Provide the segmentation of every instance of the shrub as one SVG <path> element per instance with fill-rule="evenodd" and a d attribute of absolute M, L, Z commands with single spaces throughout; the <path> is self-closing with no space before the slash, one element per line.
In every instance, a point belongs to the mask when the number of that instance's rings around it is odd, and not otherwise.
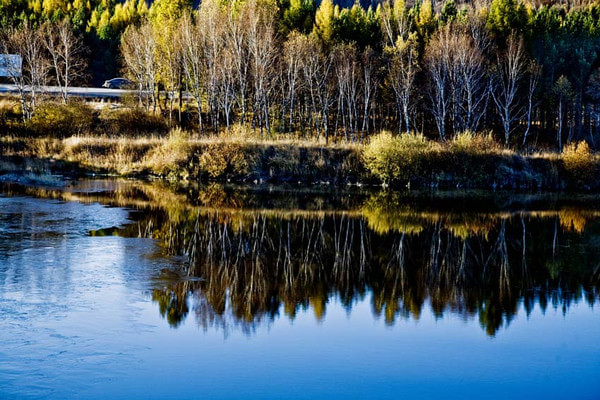
<path fill-rule="evenodd" d="M 470 131 L 465 131 L 455 135 L 444 147 L 443 157 L 441 161 L 438 165 L 446 177 L 450 177 L 466 187 L 484 185 L 490 177 L 490 174 L 498 173 L 501 169 L 496 156 L 502 154 L 502 147 L 494 138 L 491 133 L 485 134 L 477 134 Z"/>
<path fill-rule="evenodd" d="M 597 166 L 594 155 L 587 142 L 585 141 L 581 141 L 576 143 L 571 143 L 564 148 L 561 156 L 565 169 L 573 175 L 573 177 L 581 183 L 589 182 L 596 174 L 597 170 Z"/>
<path fill-rule="evenodd" d="M 61 149 L 61 140 L 53 138 L 30 138 L 25 140 L 31 156 L 37 158 L 51 158 L 56 157 L 60 153 Z"/>
<path fill-rule="evenodd" d="M 207 145 L 199 158 L 199 165 L 201 172 L 208 174 L 212 178 L 217 178 L 225 176 L 226 174 L 245 175 L 249 173 L 250 167 L 253 161 L 247 158 L 242 144 L 236 143 L 217 142 Z"/>
<path fill-rule="evenodd" d="M 467 153 L 473 154 L 478 153 L 488 153 L 499 150 L 501 148 L 500 144 L 496 141 L 491 133 L 485 134 L 477 134 L 470 131 L 465 131 L 456 135 L 449 144 L 449 149 L 454 152 Z"/>
<path fill-rule="evenodd" d="M 21 108 L 19 104 L 10 100 L 2 99 L 0 102 L 0 124 L 7 124 L 13 122 L 22 122 L 22 115 Z"/>
<path fill-rule="evenodd" d="M 375 176 L 385 182 L 396 180 L 409 180 L 421 170 L 429 145 L 428 141 L 421 135 L 414 135 L 404 134 L 396 136 L 388 132 L 382 132 L 372 138 L 370 142 L 365 148 L 363 152 L 363 158 L 366 168 Z"/>
<path fill-rule="evenodd" d="M 165 176 L 178 172 L 182 172 L 182 167 L 190 157 L 191 152 L 190 139 L 189 135 L 180 128 L 176 128 L 171 130 L 167 139 L 149 151 L 146 155 L 144 163 L 155 173 Z"/>
<path fill-rule="evenodd" d="M 104 110 L 100 115 L 102 134 L 114 137 L 120 137 L 124 136 L 129 137 L 153 134 L 159 134 L 168 132 L 167 124 L 162 116 L 147 112 L 140 108 L 131 108 L 133 109 L 111 110 Z"/>
<path fill-rule="evenodd" d="M 78 135 L 88 134 L 92 131 L 94 124 L 94 113 L 92 108 L 82 102 L 76 101 L 72 101 L 66 104 L 61 104 L 53 102 L 47 102 L 40 105 L 36 110 L 28 124 L 32 132 L 40 136 L 50 136 L 64 137 Z"/>

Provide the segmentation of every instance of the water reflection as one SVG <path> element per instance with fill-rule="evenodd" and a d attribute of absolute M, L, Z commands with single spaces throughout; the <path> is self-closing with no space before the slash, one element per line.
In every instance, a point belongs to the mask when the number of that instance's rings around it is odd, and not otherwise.
<path fill-rule="evenodd" d="M 122 229 L 96 230 L 93 235 L 115 234 L 159 239 L 167 253 L 185 256 L 188 261 L 182 272 L 165 269 L 155 278 L 152 299 L 165 319 L 175 328 L 191 316 L 202 328 L 237 329 L 249 332 L 281 315 L 294 319 L 299 310 L 310 308 L 318 321 L 326 317 L 328 302 L 336 297 L 349 312 L 358 300 L 367 299 L 375 316 L 392 325 L 399 319 L 419 319 L 425 307 L 430 307 L 438 319 L 449 313 L 478 321 L 487 334 L 494 335 L 502 328 L 508 326 L 521 308 L 528 316 L 536 306 L 545 311 L 549 306 L 567 311 L 572 302 L 585 301 L 592 306 L 600 297 L 600 210 L 594 207 L 595 198 L 571 198 L 555 195 L 450 195 L 370 193 L 366 191 L 337 192 L 243 189 L 217 186 L 176 188 L 163 185 L 122 182 L 98 182 L 67 190 L 48 190 L 8 186 L 4 192 L 115 205 L 137 210 L 134 223 Z"/>

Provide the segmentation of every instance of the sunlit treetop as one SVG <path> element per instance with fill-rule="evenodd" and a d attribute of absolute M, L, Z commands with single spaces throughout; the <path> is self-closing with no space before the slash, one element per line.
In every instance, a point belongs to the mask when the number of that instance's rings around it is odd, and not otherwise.
<path fill-rule="evenodd" d="M 334 22 L 339 15 L 339 7 L 334 5 L 332 0 L 323 0 L 316 13 L 315 18 L 315 24 L 313 30 L 320 39 L 326 44 L 331 43 L 334 33 Z"/>
<path fill-rule="evenodd" d="M 173 24 L 173 22 L 178 20 L 185 12 L 189 12 L 192 8 L 192 4 L 191 0 L 155 0 L 150 8 L 148 16 L 151 21 L 157 26 L 168 26 Z"/>

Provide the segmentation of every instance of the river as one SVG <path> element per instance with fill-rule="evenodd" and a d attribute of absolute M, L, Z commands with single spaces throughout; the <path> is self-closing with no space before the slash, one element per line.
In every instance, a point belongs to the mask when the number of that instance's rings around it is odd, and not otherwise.
<path fill-rule="evenodd" d="M 438 192 L 379 192 L 357 188 L 347 189 L 246 186 L 185 186 L 118 180 L 85 180 L 52 186 L 0 184 L 0 399 L 291 399 L 504 398 L 600 399 L 600 204 L 596 196 L 540 193 Z"/>

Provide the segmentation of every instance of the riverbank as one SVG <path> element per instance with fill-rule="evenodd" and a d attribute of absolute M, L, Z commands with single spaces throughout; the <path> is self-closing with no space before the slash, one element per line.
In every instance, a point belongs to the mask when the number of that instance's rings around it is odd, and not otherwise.
<path fill-rule="evenodd" d="M 264 139 L 233 134 L 198 138 L 176 128 L 166 137 L 115 138 L 104 136 L 74 136 L 65 138 L 31 137 L 0 137 L 0 171 L 23 170 L 28 171 L 76 174 L 105 174 L 143 178 L 155 177 L 164 179 L 227 182 L 260 182 L 344 185 L 350 184 L 446 188 L 577 190 L 600 190 L 598 156 L 590 152 L 587 147 L 572 145 L 561 154 L 551 153 L 521 154 L 495 145 L 491 139 L 474 135 L 445 143 L 432 141 L 416 136 L 394 137 L 388 134 L 374 136 L 369 145 L 349 144 L 326 144 L 311 140 L 289 139 Z"/>

